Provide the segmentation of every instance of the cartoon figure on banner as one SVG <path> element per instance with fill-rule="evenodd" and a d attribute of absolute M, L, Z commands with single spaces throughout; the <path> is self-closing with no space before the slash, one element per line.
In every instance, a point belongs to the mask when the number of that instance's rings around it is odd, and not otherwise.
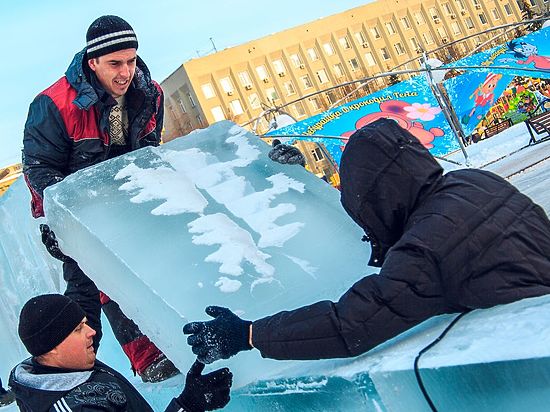
<path fill-rule="evenodd" d="M 464 115 L 461 120 L 462 124 L 467 125 L 476 112 L 478 111 L 477 120 L 481 120 L 483 116 L 482 113 L 491 107 L 494 102 L 494 94 L 493 92 L 502 76 L 501 74 L 488 73 L 484 81 L 473 92 L 468 99 L 474 99 L 474 105 L 470 112 Z"/>
<path fill-rule="evenodd" d="M 512 41 L 508 43 L 509 53 L 513 53 L 515 58 L 500 58 L 498 62 L 507 63 L 511 62 L 522 65 L 526 65 L 534 63 L 534 69 L 546 70 L 550 70 L 550 57 L 538 55 L 538 50 L 536 46 L 525 42 L 520 42 Z"/>
<path fill-rule="evenodd" d="M 368 114 L 358 119 L 355 125 L 355 130 L 343 133 L 342 136 L 349 137 L 358 129 L 381 118 L 387 118 L 395 121 L 403 128 L 407 130 L 412 134 L 428 149 L 433 147 L 432 141 L 437 137 L 443 136 L 444 132 L 441 128 L 433 127 L 427 130 L 422 123 L 413 120 L 431 121 L 441 112 L 441 108 L 437 107 L 433 107 L 428 103 L 409 103 L 404 101 L 394 100 L 389 100 L 384 102 L 380 103 L 380 111 Z M 348 140 L 343 140 L 342 151 Z"/>

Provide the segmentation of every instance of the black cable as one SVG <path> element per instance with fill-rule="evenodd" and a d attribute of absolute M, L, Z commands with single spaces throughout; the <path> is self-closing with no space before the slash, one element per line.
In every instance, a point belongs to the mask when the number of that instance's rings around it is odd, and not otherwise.
<path fill-rule="evenodd" d="M 458 321 L 465 315 L 470 312 L 468 311 L 465 312 L 461 313 L 453 319 L 453 320 L 437 338 L 428 345 L 421 350 L 416 357 L 414 363 L 414 371 L 417 381 L 419 387 L 426 401 L 430 407 L 433 412 L 438 412 L 426 389 L 421 378 L 418 366 L 419 361 L 421 356 L 430 349 L 443 339 L 443 338 Z"/>

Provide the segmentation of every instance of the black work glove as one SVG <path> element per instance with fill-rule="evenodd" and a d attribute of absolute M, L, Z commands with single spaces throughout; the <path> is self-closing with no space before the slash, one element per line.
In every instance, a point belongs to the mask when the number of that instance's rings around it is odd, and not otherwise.
<path fill-rule="evenodd" d="M 249 343 L 249 329 L 252 322 L 243 320 L 226 308 L 215 306 L 209 306 L 204 311 L 215 319 L 205 322 L 193 322 L 186 324 L 183 328 L 183 334 L 191 334 L 187 339 L 188 344 L 192 346 L 193 353 L 197 355 L 198 360 L 208 364 L 220 359 L 226 359 L 236 354 L 241 351 L 253 349 Z"/>
<path fill-rule="evenodd" d="M 272 148 L 268 154 L 269 158 L 274 161 L 283 164 L 289 164 L 293 165 L 298 164 L 305 167 L 305 159 L 303 155 L 300 150 L 293 146 L 281 143 L 278 139 L 274 139 L 272 143 Z"/>
<path fill-rule="evenodd" d="M 185 386 L 180 396 L 176 398 L 178 404 L 189 412 L 199 412 L 208 411 L 224 407 L 230 401 L 230 390 L 232 383 L 232 374 L 228 368 L 219 369 L 205 375 L 201 375 L 205 365 L 199 361 L 195 361 L 191 367 L 187 374 Z"/>
<path fill-rule="evenodd" d="M 63 254 L 59 248 L 57 240 L 54 232 L 50 230 L 49 226 L 45 224 L 40 225 L 41 236 L 42 242 L 51 256 L 63 262 L 72 262 L 73 259 Z"/>

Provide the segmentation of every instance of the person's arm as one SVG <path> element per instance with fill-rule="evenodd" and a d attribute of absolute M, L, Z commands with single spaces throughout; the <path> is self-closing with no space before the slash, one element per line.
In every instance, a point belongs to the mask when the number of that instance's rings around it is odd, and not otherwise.
<path fill-rule="evenodd" d="M 157 88 L 159 89 L 160 93 L 160 95 L 158 99 L 158 107 L 157 111 L 155 115 L 156 121 L 156 126 L 155 130 L 159 143 L 162 135 L 164 115 L 164 95 L 160 85 L 157 84 Z"/>
<path fill-rule="evenodd" d="M 319 359 L 352 357 L 363 353 L 409 329 L 427 319 L 445 311 L 445 306 L 436 266 L 421 250 L 404 249 L 390 252 L 379 274 L 364 277 L 352 286 L 337 302 L 325 301 L 291 311 L 286 311 L 255 321 L 252 326 L 252 345 L 261 352 L 262 357 L 278 359 Z"/>
<path fill-rule="evenodd" d="M 366 351 L 435 315 L 446 312 L 446 307 L 441 288 L 437 266 L 428 255 L 417 247 L 393 249 L 388 255 L 379 275 L 366 276 L 351 287 L 337 302 L 323 301 L 294 310 L 281 312 L 253 322 L 250 329 L 250 322 L 244 321 L 226 309 L 229 313 L 216 309 L 216 313 L 208 313 L 216 319 L 206 322 L 193 322 L 184 326 L 184 333 L 189 333 L 188 342 L 199 359 L 209 363 L 221 358 L 227 358 L 243 350 L 257 348 L 263 357 L 278 359 L 318 359 L 356 356 Z"/>
<path fill-rule="evenodd" d="M 24 130 L 23 147 L 23 173 L 32 195 L 32 212 L 34 217 L 44 216 L 42 200 L 44 189 L 49 186 L 62 180 L 66 175 L 66 169 L 71 147 L 71 143 L 59 111 L 49 96 L 41 94 L 31 103 Z"/>

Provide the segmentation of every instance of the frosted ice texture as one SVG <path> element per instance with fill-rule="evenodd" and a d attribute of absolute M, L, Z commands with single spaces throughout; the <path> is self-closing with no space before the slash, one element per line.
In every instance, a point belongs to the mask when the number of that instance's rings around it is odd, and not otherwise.
<path fill-rule="evenodd" d="M 353 283 L 366 274 L 369 249 L 361 240 L 362 232 L 345 213 L 339 202 L 339 192 L 298 165 L 280 165 L 267 158 L 269 146 L 253 135 L 229 122 L 223 122 L 156 148 L 146 148 L 79 172 L 45 191 L 45 213 L 65 253 L 75 258 L 100 288 L 118 302 L 126 313 L 184 370 L 192 363 L 193 356 L 180 329 L 189 320 L 205 319 L 204 308 L 213 304 L 229 307 L 246 319 L 255 319 L 281 310 L 293 308 L 322 299 L 336 299 Z M 273 374 L 293 363 L 263 360 L 256 351 L 240 355 L 229 363 L 234 372 L 237 385 Z"/>
<path fill-rule="evenodd" d="M 342 248 L 323 236 L 308 239 L 316 249 L 312 258 L 301 253 L 304 246 L 289 239 L 280 247 L 258 247 L 261 235 L 250 228 L 245 221 L 225 211 L 225 215 L 251 235 L 226 242 L 219 240 L 193 242 L 193 237 L 220 230 L 216 225 L 200 223 L 200 217 L 224 213 L 208 190 L 201 188 L 174 171 L 179 170 L 163 159 L 164 152 L 215 153 L 221 163 L 236 160 L 235 148 L 224 153 L 219 147 L 231 148 L 222 139 L 242 133 L 225 124 L 166 145 L 159 151 L 149 149 L 106 164 L 104 169 L 84 171 L 63 189 L 52 187 L 52 197 L 68 200 L 75 195 L 75 203 L 87 217 L 81 236 L 68 235 L 72 227 L 80 226 L 71 209 L 58 212 L 66 220 L 57 223 L 56 232 L 64 230 L 62 246 L 78 253 L 92 269 L 98 266 L 101 275 L 105 266 L 93 262 L 108 260 L 116 268 L 97 280 L 119 295 L 126 312 L 135 318 L 148 318 L 147 331 L 156 340 L 170 334 L 158 344 L 170 348 L 186 370 L 188 366 L 187 345 L 181 343 L 180 326 L 185 320 L 181 307 L 198 314 L 196 318 L 204 318 L 201 311 L 206 304 L 224 304 L 232 296 L 241 294 L 245 300 L 232 299 L 229 306 L 252 318 L 251 308 L 263 314 L 257 295 L 265 287 L 293 288 L 287 284 L 293 280 L 311 300 L 336 297 L 353 282 L 353 277 L 372 272 L 363 265 L 367 248 L 357 241 L 356 230 L 346 217 L 332 211 L 342 223 L 327 226 L 337 237 L 351 236 L 350 245 L 361 249 Z M 427 390 L 440 411 L 489 411 L 546 410 L 550 401 L 549 386 L 550 297 L 545 296 L 472 313 L 460 321 L 447 337 L 421 359 L 420 368 Z M 309 362 L 267 362 L 250 353 L 239 354 L 231 364 L 241 384 L 257 377 L 257 382 L 234 389 L 227 411 L 319 411 L 430 411 L 415 380 L 412 368 L 415 355 L 442 332 L 454 315 L 444 315 L 429 320 L 358 358 Z M 28 190 L 20 178 L 0 200 L 0 373 L 4 379 L 14 363 L 27 356 L 16 334 L 17 316 L 23 303 L 34 294 L 64 290 L 64 282 L 59 283 L 60 264 L 45 254 L 38 232 L 39 222 L 30 217 Z M 247 168 L 262 176 L 245 175 L 257 193 L 276 186 L 265 179 L 279 173 L 304 185 L 304 191 L 289 189 L 296 196 L 308 196 L 310 214 L 316 214 L 323 195 L 338 211 L 337 198 L 329 187 L 302 173 L 300 168 L 279 166 L 264 158 L 267 148 L 248 135 L 247 140 L 260 154 Z M 506 144 L 501 144 L 497 136 L 467 149 L 480 166 L 499 157 L 527 143 L 528 135 L 514 127 L 501 134 Z M 547 184 L 550 172 L 547 160 L 513 177 L 512 182 L 550 211 Z M 156 385 L 146 385 L 130 376 L 132 381 L 157 410 L 182 389 L 183 377 Z M 252 256 L 249 252 L 256 250 L 273 256 L 263 261 L 275 268 L 275 272 L 258 272 L 253 264 L 244 259 L 240 265 L 223 253 L 217 253 L 220 258 L 205 262 L 206 257 L 233 243 L 241 245 L 237 256 Z M 124 372 L 128 365 L 105 323 L 105 334 L 99 357 Z M 301 203 L 293 214 L 289 212 L 270 223 L 283 226 L 293 223 L 306 223 L 303 230 L 320 225 L 316 216 L 296 217 L 301 211 Z M 275 294 L 271 307 L 298 306 L 283 291 Z M 195 156 L 186 156 L 183 167 L 206 179 Z M 96 232 L 107 233 L 110 244 L 123 244 L 124 253 L 113 255 L 110 247 L 101 243 Z M 279 271 L 278 261 L 301 268 L 291 280 Z M 152 264 L 150 277 L 132 271 L 134 260 Z M 533 148 L 537 153 L 522 162 L 537 161 L 550 145 L 540 144 Z M 283 193 L 265 207 L 295 202 Z M 333 273 L 324 271 L 322 261 L 332 258 L 338 267 Z M 219 182 L 247 171 L 238 170 L 232 174 L 226 171 Z M 89 210 L 93 202 L 104 203 L 103 211 Z M 187 260 L 171 261 L 171 254 L 185 254 Z M 166 174 L 147 183 L 146 179 L 155 173 Z M 143 170 L 143 180 L 131 179 L 139 170 Z M 232 263 L 224 273 L 219 267 L 226 262 Z M 172 177 L 179 190 L 174 190 L 167 176 Z M 151 211 L 162 205 L 161 214 L 153 215 Z M 174 245 L 174 236 L 188 246 Z M 503 161 L 516 162 L 518 156 L 511 156 Z M 194 226 L 197 231 L 192 233 L 189 223 L 196 221 Z M 120 173 L 119 180 L 106 180 Z M 508 147 L 512 138 L 517 147 Z M 256 243 L 255 249 L 249 241 L 251 237 Z M 171 344 L 172 334 L 179 340 Z M 91 245 L 98 248 L 92 256 Z M 271 236 L 272 241 L 284 236 Z"/>

